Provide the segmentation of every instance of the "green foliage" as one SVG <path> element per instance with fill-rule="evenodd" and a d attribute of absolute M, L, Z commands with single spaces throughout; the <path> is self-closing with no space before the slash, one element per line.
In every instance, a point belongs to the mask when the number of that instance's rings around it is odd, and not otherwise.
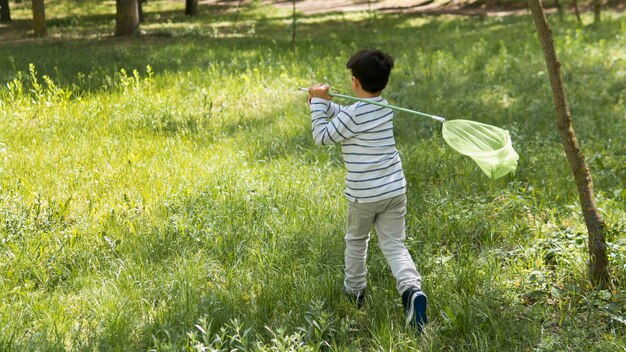
<path fill-rule="evenodd" d="M 301 16 L 296 54 L 290 50 L 289 17 L 258 4 L 242 9 L 235 31 L 233 13 L 204 14 L 192 20 L 171 11 L 169 2 L 149 1 L 144 34 L 131 40 L 93 37 L 111 22 L 111 3 L 88 2 L 98 18 L 49 8 L 57 39 L 3 42 L 0 66 L 0 118 L 0 350 L 316 351 L 321 350 L 624 350 L 626 335 L 626 236 L 626 143 L 624 132 L 626 54 L 623 45 L 626 16 L 611 13 L 596 27 L 581 27 L 570 17 L 553 25 L 575 127 L 593 173 L 598 203 L 609 229 L 607 239 L 615 290 L 595 291 L 586 279 L 586 232 L 572 178 L 559 141 L 542 54 L 528 17 L 481 19 L 380 14 L 373 19 L 366 14 Z M 305 97 L 294 88 L 316 82 L 329 82 L 341 91 L 349 91 L 345 61 L 354 50 L 367 46 L 379 47 L 394 54 L 397 65 L 385 95 L 393 103 L 451 118 L 472 119 L 507 128 L 521 157 L 517 173 L 490 182 L 472 162 L 445 147 L 437 123 L 399 113 L 395 116 L 397 139 L 409 185 L 408 246 L 424 279 L 431 323 L 423 336 L 404 329 L 401 304 L 388 268 L 374 239 L 369 258 L 369 297 L 360 311 L 342 296 L 344 201 L 342 197 L 343 169 L 339 147 L 318 148 L 313 145 Z"/>

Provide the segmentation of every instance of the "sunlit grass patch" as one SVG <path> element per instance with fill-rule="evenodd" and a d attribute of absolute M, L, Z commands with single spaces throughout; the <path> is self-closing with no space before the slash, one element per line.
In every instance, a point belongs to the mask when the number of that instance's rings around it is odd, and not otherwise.
<path fill-rule="evenodd" d="M 61 35 L 51 41 L 3 44 L 0 96 L 0 349 L 65 350 L 83 349 L 180 350 L 196 348 L 270 350 L 461 350 L 592 349 L 614 351 L 624 347 L 624 243 L 624 89 L 620 53 L 623 16 L 615 15 L 598 28 L 580 27 L 570 18 L 555 26 L 575 126 L 593 173 L 598 204 L 610 230 L 607 238 L 616 290 L 593 291 L 586 277 L 586 233 L 573 181 L 559 141 L 540 49 L 526 18 L 472 19 L 396 15 L 338 14 L 301 17 L 295 52 L 291 49 L 288 14 L 277 14 L 262 7 L 243 9 L 235 27 L 233 11 L 189 21 L 168 3 L 150 1 L 145 33 L 136 38 L 74 41 L 109 20 L 68 22 L 53 4 L 49 11 Z M 394 54 L 397 64 L 385 95 L 392 103 L 451 118 L 473 119 L 507 128 L 521 157 L 516 174 L 490 182 L 470 160 L 450 150 L 441 138 L 439 123 L 398 113 L 395 120 L 397 141 L 409 185 L 408 246 L 424 279 L 431 323 L 422 337 L 404 328 L 402 306 L 374 234 L 369 260 L 370 295 L 363 310 L 356 310 L 341 294 L 345 205 L 343 198 L 343 167 L 339 147 L 315 148 L 311 139 L 306 97 L 295 88 L 324 81 L 348 94 L 349 76 L 344 63 L 353 50 L 376 45 Z M 73 38 L 64 36 L 85 25 Z"/>

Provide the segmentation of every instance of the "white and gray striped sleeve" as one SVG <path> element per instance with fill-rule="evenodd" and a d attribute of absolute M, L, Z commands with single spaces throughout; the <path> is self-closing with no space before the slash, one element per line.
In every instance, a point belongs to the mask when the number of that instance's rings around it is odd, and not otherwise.
<path fill-rule="evenodd" d="M 321 98 L 312 98 L 310 106 L 311 110 L 312 134 L 317 145 L 331 145 L 342 141 L 355 135 L 356 131 L 356 126 L 354 122 L 353 109 L 350 107 L 343 107 Z"/>

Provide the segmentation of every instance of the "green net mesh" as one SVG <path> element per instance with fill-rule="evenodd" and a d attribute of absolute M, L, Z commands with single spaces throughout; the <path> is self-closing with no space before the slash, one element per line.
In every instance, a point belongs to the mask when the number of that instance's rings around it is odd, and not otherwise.
<path fill-rule="evenodd" d="M 468 156 L 474 160 L 485 174 L 492 179 L 497 179 L 516 169 L 519 156 L 513 148 L 508 131 L 497 127 L 473 121 L 457 119 L 458 120 L 449 120 L 443 123 L 443 138 L 451 148 L 464 155 Z"/>

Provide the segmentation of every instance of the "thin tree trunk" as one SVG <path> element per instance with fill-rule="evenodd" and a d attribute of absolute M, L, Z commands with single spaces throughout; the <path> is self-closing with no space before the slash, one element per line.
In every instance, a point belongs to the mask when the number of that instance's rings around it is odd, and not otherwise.
<path fill-rule="evenodd" d="M 241 8 L 243 4 L 243 0 L 239 0 L 235 11 L 235 17 L 233 21 L 233 33 L 237 33 L 237 29 L 239 17 L 240 17 L 241 9 Z"/>
<path fill-rule="evenodd" d="M 0 0 L 0 22 L 7 22 L 11 21 L 10 10 L 9 4 L 9 0 Z"/>
<path fill-rule="evenodd" d="M 296 0 L 292 0 L 292 32 L 291 41 L 292 49 L 295 54 L 296 51 L 296 28 L 297 24 L 296 11 Z"/>
<path fill-rule="evenodd" d="M 137 33 L 139 26 L 138 4 L 137 0 L 116 0 L 116 26 L 115 35 L 118 36 L 133 35 Z"/>
<path fill-rule="evenodd" d="M 539 34 L 539 38 L 542 45 L 553 94 L 556 111 L 557 125 L 566 156 L 574 177 L 588 233 L 588 242 L 590 273 L 592 281 L 596 285 L 602 287 L 610 286 L 608 267 L 608 259 L 606 251 L 605 232 L 605 224 L 597 209 L 593 189 L 592 176 L 579 145 L 572 125 L 571 116 L 565 94 L 560 67 L 553 41 L 552 32 L 546 17 L 541 0 L 528 0 L 530 9 Z"/>
<path fill-rule="evenodd" d="M 559 0 L 554 0 L 555 4 L 555 5 L 557 8 L 558 14 L 560 19 L 563 20 L 563 9 L 562 5 L 561 5 Z"/>
<path fill-rule="evenodd" d="M 580 11 L 578 5 L 578 0 L 573 0 L 574 10 L 575 10 L 575 14 L 579 23 L 582 24 L 582 20 L 580 15 Z"/>
<path fill-rule="evenodd" d="M 594 0 L 593 4 L 594 10 L 594 24 L 600 23 L 601 19 L 601 12 L 602 0 Z"/>
<path fill-rule="evenodd" d="M 45 9 L 44 0 L 32 0 L 33 21 L 34 33 L 35 37 L 43 37 L 47 36 L 47 26 L 45 16 Z"/>
<path fill-rule="evenodd" d="M 143 0 L 137 0 L 138 14 L 138 18 L 140 23 L 144 22 L 143 4 Z"/>
<path fill-rule="evenodd" d="M 185 14 L 189 16 L 196 16 L 198 13 L 198 0 L 186 0 Z"/>

